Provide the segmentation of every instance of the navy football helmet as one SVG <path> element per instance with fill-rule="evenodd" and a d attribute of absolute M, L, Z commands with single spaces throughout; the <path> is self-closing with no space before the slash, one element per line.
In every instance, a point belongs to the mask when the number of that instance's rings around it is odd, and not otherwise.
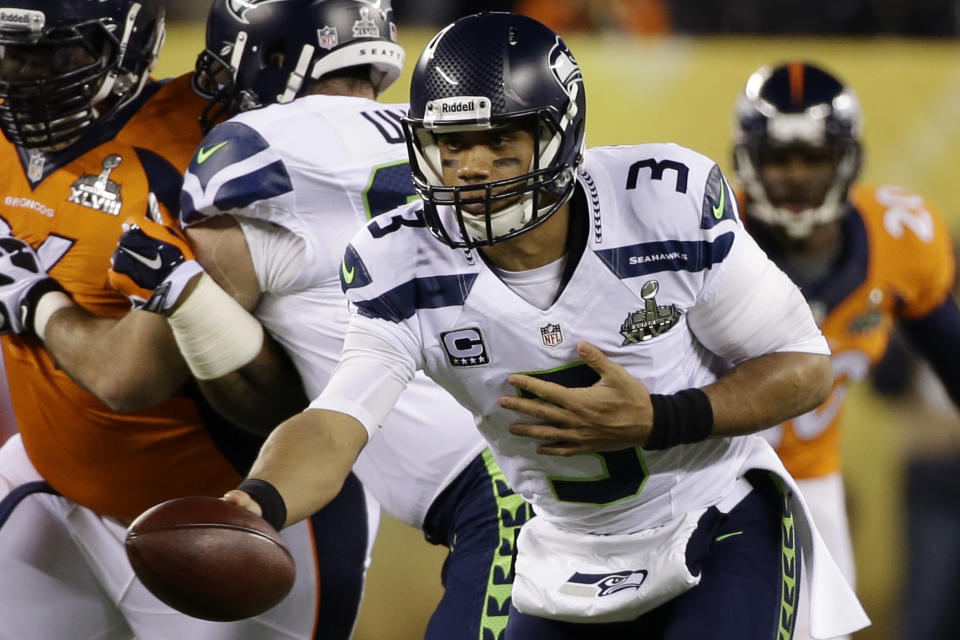
<path fill-rule="evenodd" d="M 746 215 L 766 224 L 783 228 L 790 237 L 799 238 L 807 237 L 815 227 L 835 220 L 842 216 L 849 188 L 858 175 L 862 164 L 862 150 L 860 139 L 863 118 L 859 102 L 854 92 L 831 74 L 807 62 L 791 62 L 775 67 L 763 67 L 751 75 L 736 103 L 734 127 L 734 162 L 737 175 L 749 198 Z M 822 203 L 802 211 L 794 211 L 775 206 L 760 175 L 763 154 L 775 148 L 802 147 L 827 150 L 833 153 L 835 172 Z"/>
<path fill-rule="evenodd" d="M 207 20 L 206 47 L 197 60 L 196 86 L 200 92 L 211 97 L 211 101 L 200 122 L 206 131 L 220 119 L 247 110 L 275 103 L 286 103 L 305 93 L 311 81 L 331 72 L 362 65 L 369 65 L 372 85 L 379 94 L 399 77 L 404 63 L 404 50 L 396 43 L 397 35 L 390 0 L 214 0 Z"/>
<path fill-rule="evenodd" d="M 0 11 L 0 128 L 11 143 L 26 148 L 57 149 L 75 141 L 97 123 L 108 122 L 111 116 L 135 99 L 147 81 L 164 40 L 164 7 L 155 0 L 5 0 Z"/>
<path fill-rule="evenodd" d="M 532 18 L 508 13 L 483 13 L 459 19 L 437 34 L 424 50 L 413 73 L 409 113 L 404 123 L 415 186 L 424 203 L 425 222 L 432 233 L 449 246 L 462 248 L 484 246 L 511 238 L 542 223 L 572 196 L 584 149 L 585 95 L 580 67 L 559 35 Z M 514 179 L 463 186 L 444 186 L 437 136 L 448 132 L 490 130 L 507 125 L 520 125 L 533 133 L 536 146 L 528 172 Z M 472 213 L 463 206 L 484 204 L 484 213 Z M 496 212 L 495 205 L 504 201 L 513 203 Z"/>

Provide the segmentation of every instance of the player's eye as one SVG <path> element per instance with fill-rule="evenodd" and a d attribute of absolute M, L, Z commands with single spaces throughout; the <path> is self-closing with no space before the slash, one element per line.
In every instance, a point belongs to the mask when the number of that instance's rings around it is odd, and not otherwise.
<path fill-rule="evenodd" d="M 459 152 L 462 148 L 462 141 L 458 136 L 452 135 L 443 135 L 438 138 L 438 143 L 442 149 L 451 152 Z"/>

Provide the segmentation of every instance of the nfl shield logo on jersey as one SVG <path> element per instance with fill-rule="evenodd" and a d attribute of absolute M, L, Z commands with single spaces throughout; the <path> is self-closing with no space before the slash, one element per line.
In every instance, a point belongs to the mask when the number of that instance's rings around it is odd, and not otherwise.
<path fill-rule="evenodd" d="M 559 324 L 548 323 L 546 326 L 539 327 L 540 329 L 542 342 L 544 346 L 553 348 L 561 344 L 563 340 L 562 330 Z"/>
<path fill-rule="evenodd" d="M 40 181 L 42 179 L 45 165 L 45 156 L 43 152 L 36 150 L 31 150 L 29 156 L 28 180 L 33 183 Z"/>
<path fill-rule="evenodd" d="M 336 27 L 326 26 L 323 28 L 318 30 L 318 43 L 321 48 L 329 50 L 337 46 L 339 42 Z"/>

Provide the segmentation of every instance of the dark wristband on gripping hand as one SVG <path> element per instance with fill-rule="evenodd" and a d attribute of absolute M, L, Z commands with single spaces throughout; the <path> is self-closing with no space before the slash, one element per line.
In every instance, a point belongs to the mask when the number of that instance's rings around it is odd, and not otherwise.
<path fill-rule="evenodd" d="M 666 449 L 677 445 L 698 442 L 706 439 L 711 434 L 714 423 L 714 415 L 708 396 L 700 388 L 691 388 L 669 395 L 651 394 L 650 397 L 653 408 L 653 425 L 647 442 L 643 448 L 650 450 Z"/>
<path fill-rule="evenodd" d="M 26 332 L 35 337 L 38 337 L 34 323 L 37 305 L 42 297 L 48 293 L 56 291 L 66 293 L 61 284 L 50 276 L 36 282 L 28 291 L 22 301 L 20 313 L 22 314 L 21 321 L 23 327 Z"/>
<path fill-rule="evenodd" d="M 236 489 L 246 492 L 260 507 L 262 513 L 261 517 L 277 530 L 281 530 L 286 522 L 287 514 L 286 505 L 279 491 L 269 482 L 255 478 L 247 478 Z"/>

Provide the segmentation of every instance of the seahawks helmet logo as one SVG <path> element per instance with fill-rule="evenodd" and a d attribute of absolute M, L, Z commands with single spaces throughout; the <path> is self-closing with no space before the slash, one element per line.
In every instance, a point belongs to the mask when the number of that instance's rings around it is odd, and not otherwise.
<path fill-rule="evenodd" d="M 267 5 L 281 2 L 285 2 L 288 0 L 227 0 L 226 6 L 228 11 L 240 22 L 245 24 L 249 24 L 246 15 L 250 10 Z"/>
<path fill-rule="evenodd" d="M 582 76 L 581 69 L 570 51 L 558 36 L 554 45 L 549 54 L 550 67 L 558 83 L 565 91 L 569 96 L 572 92 L 572 88 L 574 84 L 582 82 Z"/>

